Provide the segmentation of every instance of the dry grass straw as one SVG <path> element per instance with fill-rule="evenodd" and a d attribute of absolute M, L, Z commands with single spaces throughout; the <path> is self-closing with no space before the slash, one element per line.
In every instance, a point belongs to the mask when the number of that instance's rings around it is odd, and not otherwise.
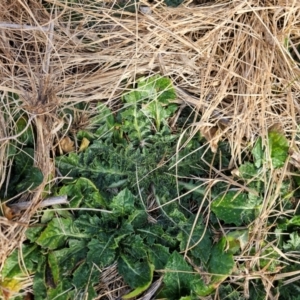
<path fill-rule="evenodd" d="M 111 300 L 120 298 L 128 291 L 128 287 L 124 282 L 122 276 L 119 275 L 116 263 L 102 270 L 100 280 L 99 286 L 96 287 L 99 297 L 96 298 L 99 299 L 107 299 Z"/>
<path fill-rule="evenodd" d="M 275 0 L 271 1 L 245 0 L 208 2 L 198 7 L 191 0 L 176 8 L 165 7 L 161 2 L 149 5 L 146 0 L 140 1 L 141 5 L 148 5 L 152 9 L 149 14 L 124 12 L 118 16 L 111 7 L 118 1 L 79 1 L 68 6 L 67 1 L 46 0 L 48 10 L 38 1 L 2 0 L 0 6 L 0 54 L 1 58 L 0 79 L 1 100 L 0 129 L 0 184 L 3 184 L 8 173 L 10 161 L 6 160 L 7 148 L 10 141 L 15 140 L 14 115 L 20 111 L 25 112 L 37 134 L 35 149 L 35 164 L 44 172 L 44 183 L 31 195 L 33 208 L 27 211 L 16 224 L 1 217 L 0 236 L 1 240 L 0 267 L 7 256 L 24 238 L 24 231 L 35 211 L 35 207 L 50 177 L 55 176 L 53 164 L 50 155 L 55 139 L 61 137 L 61 126 L 71 124 L 70 116 L 62 114 L 62 109 L 66 107 L 72 108 L 78 102 L 106 101 L 112 106 L 120 95 L 140 76 L 159 73 L 171 77 L 179 93 L 179 100 L 193 106 L 202 113 L 201 122 L 196 124 L 194 131 L 208 132 L 217 126 L 219 130 L 213 130 L 210 138 L 217 140 L 225 137 L 230 143 L 233 157 L 232 164 L 239 163 L 246 142 L 252 143 L 259 134 L 265 136 L 270 126 L 277 124 L 294 140 L 299 116 L 300 72 L 295 60 L 299 54 L 294 50 L 294 59 L 288 50 L 287 45 L 295 50 L 300 43 L 300 3 L 293 0 Z M 7 92 L 14 92 L 20 96 L 18 103 L 7 103 Z"/>

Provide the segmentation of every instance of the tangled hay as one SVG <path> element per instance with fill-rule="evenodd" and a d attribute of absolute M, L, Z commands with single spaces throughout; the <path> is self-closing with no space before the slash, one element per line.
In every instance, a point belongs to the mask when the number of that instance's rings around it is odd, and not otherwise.
<path fill-rule="evenodd" d="M 6 258 L 24 239 L 24 231 L 31 222 L 42 193 L 55 173 L 51 155 L 59 130 L 71 121 L 62 112 L 63 107 L 71 107 L 80 102 L 104 101 L 113 106 L 123 92 L 142 75 L 161 74 L 171 78 L 178 92 L 178 101 L 194 107 L 202 116 L 200 123 L 195 124 L 194 132 L 201 130 L 208 139 L 217 141 L 224 138 L 230 142 L 233 158 L 232 165 L 240 162 L 245 143 L 253 143 L 258 135 L 265 136 L 271 126 L 279 126 L 294 142 L 300 114 L 299 98 L 300 94 L 299 44 L 300 40 L 300 3 L 293 0 L 265 0 L 205 1 L 199 6 L 196 1 L 186 1 L 178 7 L 167 7 L 160 1 L 151 4 L 144 0 L 134 6 L 135 12 L 125 9 L 117 13 L 113 6 L 127 1 L 102 1 L 86 0 L 69 3 L 63 0 L 27 1 L 3 0 L 0 5 L 0 53 L 1 57 L 0 80 L 1 101 L 0 122 L 0 187 L 5 183 L 10 165 L 7 154 L 10 141 L 16 140 L 14 115 L 23 111 L 28 117 L 28 124 L 36 130 L 35 164 L 43 171 L 44 183 L 31 194 L 32 205 L 16 223 L 0 216 L 0 270 Z M 15 93 L 20 97 L 12 103 L 7 101 L 9 93 Z M 217 126 L 220 130 L 210 131 Z"/>

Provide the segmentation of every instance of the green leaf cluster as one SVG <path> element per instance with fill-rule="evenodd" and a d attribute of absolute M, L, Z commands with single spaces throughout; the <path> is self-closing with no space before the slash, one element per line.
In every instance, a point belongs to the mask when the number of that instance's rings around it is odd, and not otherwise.
<path fill-rule="evenodd" d="M 162 286 L 155 296 L 167 299 L 196 299 L 217 293 L 225 299 L 242 299 L 243 291 L 226 283 L 227 277 L 246 268 L 243 263 L 237 264 L 234 259 L 235 255 L 240 255 L 248 243 L 252 223 L 259 215 L 263 204 L 266 180 L 270 179 L 272 169 L 281 168 L 285 163 L 288 154 L 288 142 L 280 133 L 269 132 L 266 146 L 260 137 L 251 151 L 252 159 L 247 159 L 238 169 L 239 183 L 248 188 L 242 191 L 230 186 L 222 181 L 216 183 L 210 190 L 212 202 L 203 199 L 207 192 L 205 187 L 199 186 L 198 178 L 209 178 L 208 166 L 202 161 L 211 162 L 211 167 L 217 168 L 221 165 L 227 169 L 230 159 L 228 145 L 220 142 L 217 157 L 203 146 L 203 140 L 196 136 L 186 143 L 186 147 L 177 153 L 180 131 L 186 129 L 179 127 L 186 121 L 180 118 L 176 130 L 169 126 L 169 119 L 174 116 L 178 107 L 174 102 L 176 95 L 170 80 L 159 76 L 139 79 L 132 90 L 122 96 L 122 104 L 118 112 L 113 112 L 103 104 L 99 104 L 95 115 L 87 126 L 77 133 L 78 140 L 88 139 L 90 144 L 84 151 L 56 157 L 56 165 L 62 175 L 70 179 L 64 179 L 52 190 L 56 195 L 68 195 L 70 210 L 44 210 L 41 219 L 41 226 L 28 229 L 26 233 L 28 240 L 20 251 L 16 250 L 6 262 L 1 275 L 5 279 L 24 275 L 24 269 L 34 276 L 34 295 L 39 299 L 94 299 L 98 293 L 96 289 L 102 269 L 116 263 L 119 273 L 131 290 L 123 299 L 135 298 L 145 292 L 158 277 L 162 277 Z M 278 238 L 281 249 L 286 252 L 299 250 L 299 237 L 295 230 L 299 225 L 299 217 L 281 219 L 274 237 L 285 231 L 289 232 L 288 238 Z M 275 240 L 271 238 L 263 244 L 259 267 L 272 271 L 281 266 L 278 253 L 270 246 Z M 257 280 L 255 288 L 250 287 L 250 294 L 256 299 L 261 299 L 263 286 Z M 238 230 L 232 229 L 216 239 L 215 235 L 221 226 L 245 226 Z M 214 212 L 209 216 L 194 213 L 191 205 Z M 288 201 L 289 183 L 284 183 L 280 191 L 283 197 Z M 149 212 L 151 202 L 161 207 Z M 169 201 L 177 198 L 178 194 L 187 194 L 178 201 Z M 180 137 L 183 143 L 189 139 L 188 134 Z M 22 252 L 24 266 L 18 264 Z M 199 269 L 210 276 L 200 276 Z M 255 256 L 255 248 L 248 253 Z M 30 188 L 26 186 L 19 189 Z"/>
<path fill-rule="evenodd" d="M 179 132 L 172 132 L 167 120 L 177 111 L 177 105 L 172 103 L 176 96 L 170 80 L 157 76 L 148 78 L 142 78 L 138 81 L 135 89 L 123 96 L 124 107 L 116 114 L 101 103 L 97 108 L 98 114 L 93 117 L 86 129 L 79 131 L 77 135 L 78 139 L 88 138 L 92 143 L 84 152 L 70 154 L 56 158 L 56 164 L 61 174 L 73 179 L 66 179 L 53 191 L 59 195 L 67 195 L 74 213 L 63 211 L 56 212 L 44 210 L 41 220 L 43 227 L 31 228 L 27 231 L 28 243 L 22 251 L 26 253 L 29 245 L 35 248 L 35 258 L 26 269 L 30 274 L 34 274 L 34 295 L 42 299 L 58 297 L 62 299 L 73 299 L 87 294 L 87 299 L 93 299 L 96 293 L 95 286 L 99 281 L 101 270 L 117 261 L 118 271 L 133 291 L 126 296 L 139 295 L 149 287 L 157 273 L 172 267 L 171 275 L 166 275 L 165 287 L 161 292 L 171 297 L 196 295 L 202 288 L 207 289 L 199 276 L 194 278 L 192 286 L 180 272 L 185 270 L 193 273 L 193 269 L 179 253 L 192 244 L 193 248 L 188 252 L 192 259 L 209 267 L 210 256 L 206 248 L 212 248 L 211 237 L 199 220 L 188 243 L 189 232 L 193 228 L 194 216 L 176 202 L 166 206 L 162 213 L 158 211 L 151 216 L 146 210 L 147 200 L 150 193 L 161 205 L 177 196 L 174 164 L 180 159 L 186 156 L 176 167 L 180 176 L 191 176 L 190 165 L 194 166 L 193 175 L 206 175 L 206 170 L 197 165 L 204 154 L 201 141 L 196 138 L 190 141 L 185 149 L 175 157 Z M 8 277 L 23 274 L 23 269 L 17 265 L 14 273 L 8 271 L 11 263 L 20 253 L 16 251 L 7 262 L 4 275 Z M 173 290 L 174 284 L 171 277 L 177 272 L 177 289 Z M 194 154 L 188 155 L 189 151 L 198 149 Z M 207 152 L 207 159 L 211 159 L 212 153 Z M 204 233 L 204 240 L 197 242 Z M 156 223 L 149 222 L 155 217 Z"/>
<path fill-rule="evenodd" d="M 46 299 L 63 295 L 61 299 L 75 299 L 80 293 L 88 295 L 88 299 L 93 299 L 96 294 L 94 287 L 99 282 L 100 270 L 112 264 L 117 260 L 118 270 L 130 287 L 138 294 L 147 289 L 152 282 L 155 270 L 165 270 L 166 274 L 164 278 L 165 286 L 161 293 L 173 297 L 193 294 L 200 293 L 203 283 L 199 276 L 194 276 L 192 268 L 174 248 L 180 243 L 182 249 L 186 248 L 187 237 L 181 232 L 172 237 L 168 224 L 149 224 L 147 212 L 138 208 L 138 201 L 128 189 L 124 189 L 114 197 L 106 207 L 109 211 L 99 213 L 81 212 L 76 218 L 71 214 L 64 216 L 53 218 L 44 227 L 27 229 L 27 236 L 31 243 L 22 247 L 22 254 L 25 260 L 27 272 L 34 273 L 34 291 L 35 297 Z M 10 278 L 23 275 L 23 270 L 18 263 L 18 257 L 21 253 L 16 250 L 6 263 L 1 276 Z M 204 247 L 212 247 L 208 234 L 204 241 L 194 247 L 190 254 L 199 260 L 203 257 L 207 262 L 209 258 L 205 252 Z M 194 243 L 204 231 L 203 225 L 199 224 L 191 242 Z M 190 229 L 193 220 L 182 217 L 183 224 L 190 224 L 184 229 Z M 218 251 L 213 259 L 224 259 L 224 255 Z M 227 266 L 218 269 L 224 274 L 229 271 Z M 183 272 L 191 273 L 188 277 Z"/>
<path fill-rule="evenodd" d="M 211 207 L 216 216 L 227 224 L 234 224 L 237 226 L 244 224 L 249 224 L 256 219 L 260 212 L 263 203 L 266 181 L 271 177 L 271 168 L 277 169 L 282 167 L 287 159 L 289 146 L 286 138 L 282 134 L 275 132 L 271 132 L 268 134 L 267 145 L 263 147 L 261 138 L 259 138 L 252 150 L 253 162 L 248 161 L 244 163 L 239 167 L 238 172 L 239 177 L 243 180 L 252 191 L 247 193 L 243 192 L 238 193 L 234 191 L 228 191 L 217 196 L 214 200 Z M 285 189 L 285 185 L 283 183 L 282 190 L 282 194 L 288 193 L 288 189 Z"/>
<path fill-rule="evenodd" d="M 142 78 L 138 80 L 136 89 L 124 95 L 123 98 L 126 110 L 124 110 L 121 114 L 124 132 L 126 132 L 128 137 L 131 142 L 138 141 L 140 145 L 146 145 L 152 139 L 154 134 L 158 134 L 156 138 L 161 135 L 165 136 L 170 134 L 166 123 L 169 117 L 172 116 L 177 109 L 177 105 L 170 102 L 176 98 L 175 92 L 169 79 L 157 76 L 154 76 L 149 78 Z"/>

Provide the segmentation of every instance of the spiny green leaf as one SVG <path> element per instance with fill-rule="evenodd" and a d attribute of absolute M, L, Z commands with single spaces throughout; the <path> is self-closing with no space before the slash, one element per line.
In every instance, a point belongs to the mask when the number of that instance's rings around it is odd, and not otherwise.
<path fill-rule="evenodd" d="M 165 274 L 163 280 L 164 284 L 164 288 L 161 293 L 163 297 L 170 299 L 180 299 L 181 296 L 186 296 L 190 295 L 191 291 L 191 282 L 193 281 L 194 277 L 193 271 L 191 267 L 176 250 L 171 255 L 165 267 Z"/>
<path fill-rule="evenodd" d="M 123 276 L 125 281 L 130 287 L 134 289 L 144 287 L 149 284 L 152 279 L 153 273 L 153 268 L 149 261 L 148 261 L 146 257 L 142 260 L 140 259 L 136 259 L 130 255 L 126 254 L 121 254 L 118 263 L 118 269 L 119 273 Z"/>
<path fill-rule="evenodd" d="M 125 101 L 126 102 L 131 104 L 135 104 L 139 102 L 140 100 L 144 100 L 142 94 L 142 92 L 138 90 L 134 90 L 130 92 L 129 93 L 124 95 L 123 98 Z"/>
<path fill-rule="evenodd" d="M 106 240 L 93 239 L 89 242 L 87 246 L 88 246 L 89 250 L 87 254 L 87 263 L 91 266 L 95 265 L 100 268 L 100 269 L 108 266 L 114 262 L 116 255 L 113 238 L 112 237 Z"/>
<path fill-rule="evenodd" d="M 21 250 L 15 249 L 10 256 L 6 259 L 1 272 L 1 276 L 4 278 L 8 278 L 21 277 L 25 275 L 23 270 L 26 268 L 27 272 L 31 273 L 35 270 L 37 265 L 41 263 L 43 255 L 42 254 L 36 245 L 29 244 L 31 245 L 23 245 Z M 25 265 L 20 265 L 20 255 Z"/>
<path fill-rule="evenodd" d="M 103 229 L 102 228 L 102 221 L 99 216 L 95 215 L 90 215 L 89 213 L 85 213 L 78 216 L 74 221 L 74 229 L 75 227 L 77 231 L 79 231 L 87 237 L 91 238 L 95 236 L 98 236 Z"/>
<path fill-rule="evenodd" d="M 135 207 L 134 202 L 135 204 L 135 199 L 132 193 L 126 188 L 127 189 L 122 190 L 118 195 L 114 197 L 110 205 L 110 208 L 113 209 L 114 213 L 119 214 L 117 215 L 123 216 L 131 214 L 134 211 Z"/>
<path fill-rule="evenodd" d="M 279 168 L 283 166 L 288 156 L 288 150 L 289 148 L 288 141 L 283 134 L 276 132 L 272 131 L 268 133 L 268 138 L 267 145 L 269 154 L 274 168 Z M 260 168 L 263 164 L 263 162 L 267 159 L 265 150 L 262 145 L 262 138 L 259 138 L 256 143 L 252 151 L 254 159 L 254 163 L 257 168 Z"/>
<path fill-rule="evenodd" d="M 177 243 L 176 239 L 166 231 L 164 229 L 162 225 L 157 224 L 153 224 L 144 228 L 138 228 L 137 231 L 143 236 L 146 241 L 147 245 L 151 246 L 156 243 L 167 247 L 174 247 Z M 167 225 L 166 225 L 166 226 L 170 227 Z"/>
<path fill-rule="evenodd" d="M 240 291 L 236 290 L 235 286 L 234 286 L 230 284 L 222 284 L 224 285 L 220 285 L 218 289 L 218 293 L 219 299 L 234 300 L 247 300 L 243 297 L 241 297 Z"/>
<path fill-rule="evenodd" d="M 54 263 L 55 262 L 57 262 L 57 266 L 60 267 L 58 271 L 62 278 L 63 277 L 69 276 L 74 268 L 76 267 L 78 263 L 85 259 L 87 255 L 88 249 L 85 241 L 71 239 L 68 241 L 69 247 L 61 248 L 63 249 L 53 251 L 52 253 L 55 257 Z"/>
<path fill-rule="evenodd" d="M 126 102 L 132 104 L 131 108 L 126 110 L 121 114 L 124 122 L 123 130 L 128 132 L 131 139 L 135 137 L 129 134 L 130 128 L 134 127 L 137 134 L 136 138 L 140 141 L 147 136 L 149 136 L 151 126 L 153 122 L 157 131 L 160 131 L 162 123 L 175 112 L 177 108 L 176 104 L 169 105 L 168 107 L 163 107 L 169 104 L 171 100 L 175 99 L 176 95 L 171 80 L 157 75 L 149 78 L 140 78 L 138 81 L 138 85 L 137 89 L 127 94 L 123 97 Z M 140 103 L 143 102 L 143 105 Z"/>
<path fill-rule="evenodd" d="M 57 249 L 63 246 L 69 238 L 89 238 L 86 235 L 81 233 L 73 227 L 73 220 L 60 218 L 54 218 L 47 226 L 47 227 L 36 241 L 41 247 L 51 249 Z"/>
<path fill-rule="evenodd" d="M 92 181 L 86 178 L 80 177 L 71 183 L 73 184 L 65 185 L 60 189 L 59 194 L 62 195 L 67 195 L 70 200 L 70 207 L 79 208 L 77 207 L 98 208 L 105 208 L 106 204 L 104 198 L 99 191 Z"/>
<path fill-rule="evenodd" d="M 155 270 L 160 270 L 164 269 L 168 260 L 170 256 L 169 248 L 163 246 L 159 244 L 155 244 L 148 248 L 148 250 L 149 258 L 152 264 L 154 264 L 155 268 Z"/>
<path fill-rule="evenodd" d="M 290 239 L 283 245 L 283 247 L 285 250 L 294 251 L 299 251 L 300 249 L 300 238 L 297 232 L 292 232 L 289 236 Z"/>
<path fill-rule="evenodd" d="M 145 291 L 149 288 L 151 284 L 153 279 L 154 265 L 150 264 L 150 271 L 151 277 L 150 277 L 148 282 L 142 286 L 140 286 L 136 288 L 131 292 L 130 293 L 123 296 L 122 299 L 130 299 L 134 297 L 136 297 Z"/>
<path fill-rule="evenodd" d="M 87 291 L 89 287 L 93 287 L 99 280 L 100 273 L 100 269 L 99 269 L 92 265 L 90 265 L 84 262 L 82 262 L 73 273 L 73 278 L 72 282 L 76 290 L 83 290 L 80 292 L 82 292 L 87 295 Z M 96 296 L 94 288 L 92 288 L 94 297 Z M 91 295 L 89 295 L 89 299 L 93 299 L 95 298 L 90 298 Z"/>
<path fill-rule="evenodd" d="M 132 211 L 132 212 L 128 217 L 128 218 L 127 222 L 134 228 L 140 229 L 139 228 L 149 225 L 148 224 L 148 217 L 147 213 L 143 210 L 136 209 Z"/>
<path fill-rule="evenodd" d="M 231 273 L 233 269 L 234 265 L 233 253 L 228 253 L 225 251 L 227 240 L 226 242 L 226 238 L 222 238 L 212 249 L 211 253 L 211 257 L 209 263 L 209 269 L 210 273 L 215 274 L 217 274 L 213 277 L 212 282 L 217 283 L 219 283 L 226 279 Z"/>
<path fill-rule="evenodd" d="M 156 75 L 149 78 L 141 78 L 139 81 L 138 85 L 138 89 L 143 91 L 143 96 L 151 100 L 155 100 L 157 99 L 163 104 L 169 104 L 170 100 L 174 100 L 176 98 L 176 94 L 171 81 L 169 78 L 158 76 L 160 75 Z"/>
<path fill-rule="evenodd" d="M 185 224 L 188 220 L 184 214 L 180 209 L 176 207 L 177 208 L 175 208 L 170 212 L 169 216 L 172 220 L 174 222 L 178 224 L 180 223 L 181 224 Z"/>
<path fill-rule="evenodd" d="M 239 193 L 232 191 L 225 194 L 221 195 L 215 199 L 212 203 L 211 208 L 218 218 L 222 220 L 228 224 L 236 224 L 234 225 L 239 226 L 245 223 L 250 223 L 256 217 L 257 207 L 258 203 L 254 203 L 250 202 L 248 198 L 246 193 Z"/>
<path fill-rule="evenodd" d="M 102 136 L 99 131 L 100 129 L 103 130 L 102 134 L 109 133 L 115 124 L 115 120 L 112 111 L 105 104 L 101 103 L 100 102 L 97 106 L 97 114 L 93 117 L 90 120 L 90 127 L 98 127 L 97 132 L 98 135 L 99 133 L 99 136 Z"/>
<path fill-rule="evenodd" d="M 188 221 L 180 224 L 181 228 L 183 228 L 178 235 L 177 238 L 180 242 L 180 250 L 185 251 L 187 247 L 192 249 L 189 252 L 192 257 L 195 258 L 200 259 L 202 263 L 207 263 L 210 256 L 210 250 L 212 246 L 212 242 L 210 238 L 210 235 L 207 228 L 202 224 L 201 219 L 194 225 L 194 219 L 192 216 Z M 189 245 L 188 243 L 189 240 Z"/>
<path fill-rule="evenodd" d="M 58 157 L 55 162 L 61 173 L 65 176 L 72 177 L 76 177 L 80 174 L 78 166 L 80 166 L 79 160 L 79 156 L 75 153 L 70 153 L 67 155 Z"/>
<path fill-rule="evenodd" d="M 42 232 L 44 228 L 41 226 L 39 227 L 29 227 L 26 231 L 26 233 L 25 233 L 28 240 L 30 240 L 31 243 L 34 243 L 38 237 L 39 237 L 41 232 Z"/>
<path fill-rule="evenodd" d="M 135 260 L 139 260 L 141 261 L 147 258 L 148 260 L 147 252 L 148 248 L 144 241 L 140 235 L 136 234 L 135 235 L 131 234 L 132 235 L 127 235 L 122 241 L 122 242 L 120 246 L 122 253 L 129 255 Z"/>
<path fill-rule="evenodd" d="M 288 142 L 284 135 L 276 132 L 270 132 L 268 135 L 269 145 L 272 162 L 274 168 L 278 168 L 283 167 L 284 164 L 288 156 L 288 151 L 289 147 Z"/>

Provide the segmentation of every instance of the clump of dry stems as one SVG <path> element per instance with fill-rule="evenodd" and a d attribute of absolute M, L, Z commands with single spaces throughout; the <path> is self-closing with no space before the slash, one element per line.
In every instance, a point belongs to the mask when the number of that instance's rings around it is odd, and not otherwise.
<path fill-rule="evenodd" d="M 0 187 L 9 175 L 10 161 L 6 158 L 9 142 L 16 140 L 14 115 L 20 112 L 27 113 L 29 125 L 36 131 L 35 163 L 44 173 L 44 183 L 31 194 L 32 205 L 16 223 L 0 216 L 0 270 L 6 258 L 24 240 L 24 231 L 30 223 L 43 191 L 55 174 L 53 162 L 50 154 L 63 125 L 71 123 L 69 117 L 62 114 L 62 109 L 83 102 L 105 101 L 112 107 L 122 93 L 138 78 L 143 75 L 160 74 L 171 78 L 178 92 L 178 101 L 194 107 L 201 115 L 201 121 L 195 124 L 190 134 L 194 134 L 199 130 L 208 138 L 212 148 L 219 139 L 227 139 L 231 146 L 233 167 L 241 163 L 241 154 L 245 149 L 245 145 L 252 144 L 258 136 L 266 136 L 268 129 L 276 124 L 294 143 L 299 119 L 300 107 L 299 103 L 300 83 L 299 54 L 296 50 L 300 42 L 300 2 L 290 0 L 271 0 L 199 1 L 186 1 L 178 7 L 166 7 L 161 1 L 151 2 L 140 0 L 134 13 L 124 10 L 118 14 L 113 8 L 116 4 L 127 1 L 100 1 L 88 0 L 69 3 L 62 0 L 29 1 L 15 0 L 2 0 L 0 7 Z M 7 96 L 9 92 L 19 95 L 19 100 L 14 103 L 8 103 Z M 265 234 L 265 221 L 255 225 L 258 233 Z M 270 206 L 265 209 L 266 215 L 272 210 Z"/>

